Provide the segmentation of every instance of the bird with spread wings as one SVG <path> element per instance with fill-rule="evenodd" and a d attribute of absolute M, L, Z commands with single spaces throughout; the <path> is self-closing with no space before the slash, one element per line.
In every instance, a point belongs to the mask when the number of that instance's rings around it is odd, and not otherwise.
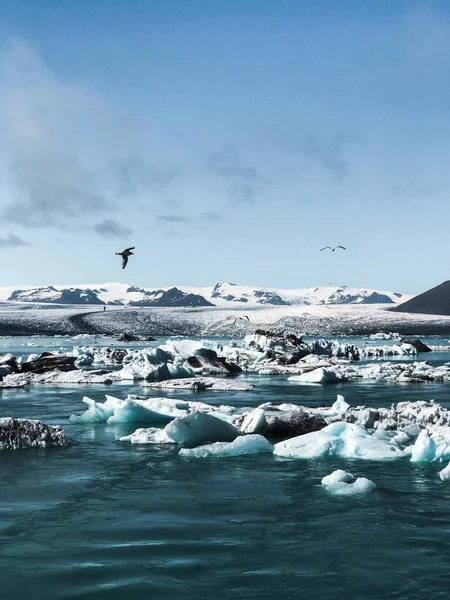
<path fill-rule="evenodd" d="M 121 252 L 117 252 L 114 254 L 122 256 L 122 269 L 123 269 L 127 266 L 129 256 L 134 254 L 134 253 L 130 251 L 136 248 L 134 247 L 130 247 Z"/>
<path fill-rule="evenodd" d="M 327 246 L 325 247 L 320 249 L 320 251 L 322 251 L 326 249 L 329 249 L 334 252 L 337 248 L 342 248 L 340 249 L 346 250 L 346 248 L 340 245 L 339 245 L 335 247 Z"/>

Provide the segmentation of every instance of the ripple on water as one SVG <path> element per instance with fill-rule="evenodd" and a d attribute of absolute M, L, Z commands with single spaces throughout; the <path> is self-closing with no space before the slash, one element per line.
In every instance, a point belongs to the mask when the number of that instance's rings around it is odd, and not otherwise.
<path fill-rule="evenodd" d="M 117 443 L 118 437 L 133 432 L 135 425 L 69 424 L 68 415 L 84 411 L 83 394 L 102 402 L 105 393 L 122 397 L 126 393 L 140 393 L 141 387 L 113 385 L 106 388 L 38 386 L 25 390 L 3 392 L 0 397 L 3 414 L 41 419 L 50 424 L 63 424 L 70 442 L 67 448 L 2 453 L 0 464 L 0 561 L 4 598 L 158 599 L 305 598 L 335 599 L 342 598 L 448 599 L 450 486 L 438 480 L 439 465 L 416 466 L 403 459 L 388 464 L 336 459 L 303 461 L 261 455 L 195 461 L 180 460 L 175 447 L 138 447 Z M 291 402 L 316 406 L 332 403 L 341 392 L 352 405 L 390 406 L 392 402 L 433 398 L 448 405 L 447 387 L 436 383 L 417 386 L 352 383 L 326 387 L 289 385 L 284 377 L 248 376 L 248 380 L 257 385 L 257 392 L 249 394 L 203 393 L 200 400 L 216 404 L 255 405 L 266 401 Z M 374 481 L 378 489 L 372 494 L 358 498 L 331 496 L 320 484 L 322 477 L 339 468 Z M 178 397 L 192 398 L 186 391 Z"/>

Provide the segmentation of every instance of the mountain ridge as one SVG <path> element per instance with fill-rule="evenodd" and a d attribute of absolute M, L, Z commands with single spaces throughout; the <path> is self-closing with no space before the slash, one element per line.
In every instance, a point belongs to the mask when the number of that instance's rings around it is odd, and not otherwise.
<path fill-rule="evenodd" d="M 168 307 L 172 306 L 189 307 L 215 306 L 222 307 L 250 307 L 334 304 L 391 304 L 395 306 L 409 300 L 411 296 L 395 292 L 383 291 L 366 288 L 349 288 L 341 286 L 289 289 L 282 289 L 245 286 L 232 283 L 222 282 L 210 287 L 195 287 L 187 286 L 155 288 L 144 288 L 121 283 L 85 284 L 70 286 L 57 285 L 8 287 L 0 288 L 0 301 L 14 303 L 102 305 L 145 307 Z"/>

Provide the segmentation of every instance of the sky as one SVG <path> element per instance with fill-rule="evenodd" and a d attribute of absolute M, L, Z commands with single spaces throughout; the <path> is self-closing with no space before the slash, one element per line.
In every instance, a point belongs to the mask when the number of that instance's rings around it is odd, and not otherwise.
<path fill-rule="evenodd" d="M 263 287 L 294 288 L 330 285 L 371 288 L 417 294 L 448 279 L 450 204 L 449 142 L 450 136 L 450 3 L 445 1 L 385 0 L 150 0 L 1 0 L 0 15 L 0 286 L 97 283 L 116 281 L 147 287 L 175 285 L 207 286 L 222 281 Z M 123 272 L 116 252 L 135 245 L 135 254 Z M 345 245 L 346 251 L 319 251 L 324 246 Z"/>

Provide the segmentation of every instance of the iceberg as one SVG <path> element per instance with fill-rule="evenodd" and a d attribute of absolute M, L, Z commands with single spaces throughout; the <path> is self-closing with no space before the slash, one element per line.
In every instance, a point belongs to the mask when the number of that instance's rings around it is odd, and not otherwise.
<path fill-rule="evenodd" d="M 449 481 L 450 479 L 450 462 L 446 467 L 439 472 L 439 476 L 442 481 Z"/>
<path fill-rule="evenodd" d="M 354 480 L 353 475 L 342 470 L 338 470 L 323 478 L 321 482 L 325 487 L 326 490 L 334 495 L 343 496 L 350 496 L 368 493 L 374 491 L 376 488 L 375 484 L 370 480 L 364 477 Z"/>
<path fill-rule="evenodd" d="M 336 383 L 346 381 L 347 379 L 344 374 L 337 370 L 328 369 L 323 367 L 318 368 L 313 370 L 299 375 L 295 375 L 288 378 L 289 381 L 304 383 L 313 383 L 317 384 L 330 383 Z"/>
<path fill-rule="evenodd" d="M 254 385 L 245 382 L 234 380 L 206 377 L 192 377 L 190 378 L 184 378 L 147 383 L 141 384 L 145 387 L 150 388 L 173 389 L 177 390 L 182 389 L 196 391 L 201 391 L 207 389 L 225 391 L 250 391 L 255 389 Z"/>
<path fill-rule="evenodd" d="M 178 444 L 183 446 L 194 447 L 209 442 L 214 442 L 218 441 L 225 442 L 229 442 L 233 441 L 240 435 L 240 431 L 233 425 L 217 417 L 197 411 L 193 411 L 185 416 L 174 420 L 166 426 L 165 430 L 169 437 Z"/>
<path fill-rule="evenodd" d="M 404 452 L 389 442 L 378 439 L 361 426 L 354 424 L 339 421 L 326 426 L 321 430 L 303 435 L 275 444 L 274 449 L 274 455 L 296 458 L 314 458 L 332 456 L 338 456 L 344 458 L 357 458 L 366 460 L 385 461 L 399 458 L 405 456 Z"/>
<path fill-rule="evenodd" d="M 155 428 L 149 427 L 151 428 L 140 428 L 131 434 L 130 435 L 121 437 L 119 441 L 127 441 L 133 444 L 176 444 L 166 433 L 165 429 Z"/>
<path fill-rule="evenodd" d="M 179 451 L 179 455 L 184 457 L 193 458 L 226 457 L 247 455 L 263 453 L 273 453 L 273 446 L 263 436 L 256 434 L 236 438 L 233 442 L 218 442 L 193 448 L 183 448 Z"/>
<path fill-rule="evenodd" d="M 130 397 L 125 400 L 118 399 L 108 395 L 104 403 L 97 402 L 87 397 L 83 397 L 83 402 L 88 405 L 88 410 L 81 415 L 70 415 L 70 422 L 97 422 L 118 423 L 149 423 L 162 426 L 176 418 L 186 415 L 189 409 L 189 403 L 172 399 L 162 398 L 140 399 Z"/>

